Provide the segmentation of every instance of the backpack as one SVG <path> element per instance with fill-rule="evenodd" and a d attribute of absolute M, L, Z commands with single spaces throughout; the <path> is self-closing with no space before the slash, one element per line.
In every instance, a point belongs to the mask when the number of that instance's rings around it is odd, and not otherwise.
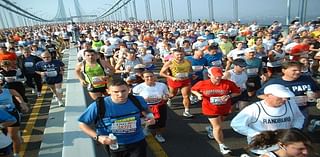
<path fill-rule="evenodd" d="M 98 116 L 97 117 L 95 121 L 95 124 L 103 119 L 106 112 L 106 109 L 104 103 L 105 105 L 104 101 L 104 97 L 99 97 L 94 101 L 96 101 L 97 109 Z M 139 101 L 134 95 L 130 94 L 128 95 L 128 99 L 132 101 L 135 106 L 136 107 L 140 110 L 139 111 L 143 113 L 144 111 L 146 114 L 147 110 L 148 109 L 146 109 L 141 105 Z"/>

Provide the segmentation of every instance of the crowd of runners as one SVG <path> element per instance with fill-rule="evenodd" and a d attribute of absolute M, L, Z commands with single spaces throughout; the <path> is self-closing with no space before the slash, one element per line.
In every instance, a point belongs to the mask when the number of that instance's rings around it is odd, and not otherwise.
<path fill-rule="evenodd" d="M 136 156 L 143 156 L 144 137 L 141 133 L 151 132 L 159 143 L 164 143 L 167 139 L 162 134 L 165 130 L 167 114 L 167 108 L 172 106 L 176 96 L 181 93 L 184 110 L 182 116 L 186 118 L 194 118 L 191 105 L 201 103 L 203 115 L 207 117 L 209 122 L 206 128 L 209 139 L 214 139 L 219 144 L 220 152 L 227 155 L 231 150 L 224 141 L 223 132 L 221 125 L 224 118 L 233 112 L 239 112 L 233 119 L 230 125 L 235 131 L 248 137 L 249 151 L 249 156 L 257 156 L 267 153 L 280 153 L 279 157 L 288 152 L 292 156 L 306 155 L 311 148 L 310 141 L 301 131 L 290 128 L 306 128 L 310 122 L 308 108 L 315 105 L 320 106 L 317 102 L 320 89 L 316 80 L 319 74 L 320 44 L 320 26 L 318 21 L 302 23 L 296 21 L 286 27 L 277 21 L 261 26 L 255 21 L 249 24 L 242 24 L 238 22 L 219 23 L 215 22 L 192 22 L 138 21 L 116 21 L 111 22 L 57 24 L 33 26 L 0 30 L 0 76 L 1 80 L 0 95 L 0 111 L 6 111 L 15 117 L 16 121 L 14 125 L 8 126 L 13 120 L 8 116 L 4 116 L 9 120 L 1 120 L 0 128 L 7 128 L 0 135 L 1 141 L 0 156 L 10 155 L 12 147 L 14 156 L 18 156 L 21 140 L 19 129 L 20 121 L 20 113 L 28 112 L 29 105 L 25 90 L 29 90 L 39 98 L 42 94 L 42 88 L 44 84 L 49 87 L 60 107 L 64 107 L 62 87 L 64 68 L 64 64 L 61 60 L 66 50 L 76 47 L 78 60 L 75 71 L 80 82 L 87 90 L 92 100 L 97 100 L 101 97 L 105 97 L 106 115 L 117 118 L 102 119 L 102 124 L 96 122 L 100 116 L 97 110 L 99 101 L 94 101 L 79 119 L 81 129 L 96 140 L 104 144 L 115 144 L 107 135 L 113 132 L 118 138 L 119 146 L 136 147 Z M 263 136 L 278 131 L 282 133 L 297 134 L 302 137 L 298 139 L 285 139 L 279 136 L 275 142 L 264 145 L 259 142 Z M 143 111 L 147 126 L 143 129 L 140 122 L 132 121 L 137 115 L 130 117 L 125 111 L 133 112 L 132 107 L 136 105 L 136 100 L 141 105 L 136 112 Z M 298 155 L 291 152 L 274 151 L 289 146 L 294 142 L 300 143 Z M 111 106 L 121 103 L 127 104 L 127 100 L 133 101 L 125 108 L 114 108 Z M 110 151 L 112 155 L 117 156 L 119 152 L 130 153 L 129 148 L 125 147 L 121 151 Z M 89 123 L 97 123 L 99 127 L 97 132 L 88 128 Z M 5 138 L 7 134 L 12 138 Z M 108 114 L 110 108 L 113 112 Z"/>

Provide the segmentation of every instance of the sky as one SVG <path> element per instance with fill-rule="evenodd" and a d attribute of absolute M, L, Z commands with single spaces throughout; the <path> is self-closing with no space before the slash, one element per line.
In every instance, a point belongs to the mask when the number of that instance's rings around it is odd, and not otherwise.
<path fill-rule="evenodd" d="M 286 4 L 287 6 L 287 0 L 239 0 L 238 16 L 241 21 L 252 20 L 254 19 L 262 23 L 271 19 L 284 20 L 287 13 Z M 36 15 L 44 18 L 48 20 L 56 16 L 58 4 L 58 0 L 11 0 L 9 1 L 14 2 L 19 6 L 26 9 Z M 85 14 L 91 14 L 99 15 L 110 8 L 117 0 L 78 0 L 82 9 Z M 213 0 L 214 6 L 214 18 L 218 21 L 226 21 L 233 20 L 233 0 Z M 192 10 L 192 15 L 193 19 L 208 19 L 208 0 L 191 0 Z M 173 0 L 174 16 L 175 20 L 188 19 L 187 10 L 187 0 Z M 317 10 L 320 5 L 320 0 L 308 0 L 307 16 L 313 19 L 320 16 L 320 12 Z M 161 0 L 150 0 L 151 15 L 152 19 L 163 19 L 161 8 Z M 142 20 L 146 18 L 145 4 L 145 0 L 136 0 L 137 15 L 138 19 Z M 74 0 L 63 0 L 65 8 L 66 14 L 74 16 L 75 15 Z M 299 0 L 292 0 L 291 15 L 293 17 L 298 16 L 298 8 Z M 129 16 L 131 16 L 132 12 L 131 10 L 132 6 L 131 3 L 128 7 Z M 169 19 L 168 0 L 166 0 L 167 11 L 167 16 Z M 122 13 L 123 17 L 124 19 L 124 13 Z"/>

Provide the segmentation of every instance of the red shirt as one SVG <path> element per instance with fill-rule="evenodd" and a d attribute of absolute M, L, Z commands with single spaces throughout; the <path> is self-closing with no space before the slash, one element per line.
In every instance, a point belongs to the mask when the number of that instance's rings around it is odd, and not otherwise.
<path fill-rule="evenodd" d="M 211 81 L 210 79 L 208 80 L 200 81 L 193 86 L 191 90 L 200 92 L 201 93 L 203 97 L 202 106 L 202 111 L 204 115 L 212 116 L 213 115 L 225 115 L 230 113 L 231 107 L 231 99 L 230 99 L 223 103 L 219 102 L 219 97 L 230 94 L 231 93 L 241 93 L 240 89 L 234 82 L 227 80 L 222 79 L 218 85 L 214 85 Z"/>
<path fill-rule="evenodd" d="M 290 55 L 293 54 L 304 52 L 305 52 L 305 57 L 306 56 L 308 56 L 309 48 L 310 50 L 310 45 L 300 44 L 297 45 L 293 47 L 292 48 L 290 54 Z M 293 61 L 298 61 L 300 56 L 304 56 L 304 55 L 296 55 L 298 56 L 293 56 L 293 60 L 292 58 Z"/>
<path fill-rule="evenodd" d="M 7 52 L 5 53 L 0 53 L 0 61 L 5 60 L 16 61 L 17 59 L 17 55 L 15 53 L 11 52 Z"/>

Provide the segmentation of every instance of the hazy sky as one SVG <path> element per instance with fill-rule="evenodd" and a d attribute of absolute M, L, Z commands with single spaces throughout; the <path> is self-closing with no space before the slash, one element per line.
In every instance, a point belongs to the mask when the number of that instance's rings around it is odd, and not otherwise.
<path fill-rule="evenodd" d="M 239 17 L 241 20 L 252 19 L 263 20 L 267 17 L 279 18 L 284 19 L 287 11 L 286 6 L 287 0 L 239 0 Z M 11 0 L 12 2 L 16 2 L 20 7 L 25 8 L 39 16 L 43 17 L 47 19 L 55 16 L 57 12 L 58 0 Z M 110 4 L 114 4 L 117 0 L 78 0 L 83 11 L 87 14 L 100 14 L 105 11 L 110 7 Z M 214 18 L 219 21 L 232 20 L 233 18 L 233 0 L 214 0 Z M 204 19 L 208 18 L 208 0 L 191 0 L 193 19 Z M 173 0 L 174 14 L 175 19 L 188 19 L 187 10 L 187 5 L 186 0 Z M 152 19 L 162 19 L 161 4 L 161 0 L 150 0 Z M 318 11 L 320 4 L 320 0 L 308 0 L 308 7 L 307 16 L 316 17 L 320 16 L 320 12 Z M 138 19 L 145 19 L 146 17 L 144 0 L 136 0 Z M 64 0 L 64 4 L 67 15 L 75 15 L 74 4 L 74 0 Z M 292 0 L 291 16 L 294 17 L 298 15 L 298 8 L 299 0 Z M 128 9 L 129 17 L 131 14 L 131 5 L 129 4 Z M 167 16 L 169 19 L 169 11 L 167 8 Z M 166 0 L 166 5 L 168 9 L 168 1 Z M 124 13 L 122 13 L 123 17 L 124 19 Z"/>

